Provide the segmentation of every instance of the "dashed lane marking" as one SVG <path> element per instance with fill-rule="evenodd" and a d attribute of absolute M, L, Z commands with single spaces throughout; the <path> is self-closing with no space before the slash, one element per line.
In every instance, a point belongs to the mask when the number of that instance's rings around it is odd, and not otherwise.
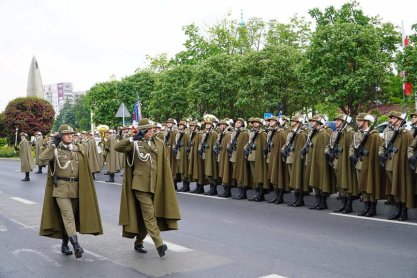
<path fill-rule="evenodd" d="M 417 223 L 413 223 L 401 221 L 391 220 L 375 218 L 358 216 L 354 215 L 341 214 L 335 213 L 330 213 L 328 214 L 333 215 L 347 217 L 354 218 L 358 219 L 365 220 L 375 221 L 388 223 L 395 224 L 401 224 L 406 225 L 417 226 Z"/>
<path fill-rule="evenodd" d="M 35 202 L 25 199 L 18 197 L 10 197 L 10 199 L 26 204 L 31 205 L 36 204 Z"/>
<path fill-rule="evenodd" d="M 168 248 L 168 250 L 175 252 L 176 252 L 180 253 L 193 251 L 194 250 L 183 246 L 166 241 L 164 241 L 164 244 L 166 244 Z M 144 240 L 144 242 L 151 244 L 154 244 L 153 240 L 149 237 L 146 237 Z"/>
<path fill-rule="evenodd" d="M 261 278 L 285 278 L 287 277 L 276 274 L 269 274 L 269 275 L 258 277 Z"/>
<path fill-rule="evenodd" d="M 217 197 L 219 196 L 211 196 L 200 194 L 196 194 L 185 192 L 176 192 L 180 194 L 195 196 L 200 197 L 202 197 L 216 199 L 222 200 L 226 200 L 228 198 Z M 99 183 L 110 184 L 115 184 L 120 186 L 122 185 L 121 183 L 109 182 L 102 181 L 96 180 L 95 182 Z"/>
<path fill-rule="evenodd" d="M 34 254 L 41 258 L 48 263 L 52 263 L 56 266 L 59 267 L 60 265 L 57 261 L 53 259 L 39 251 L 31 249 L 19 249 L 12 252 L 13 255 L 18 256 L 22 253 L 29 253 Z"/>

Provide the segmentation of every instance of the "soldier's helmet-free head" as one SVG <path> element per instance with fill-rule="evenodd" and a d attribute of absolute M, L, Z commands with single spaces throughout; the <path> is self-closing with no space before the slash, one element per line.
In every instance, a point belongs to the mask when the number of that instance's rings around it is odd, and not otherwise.
<path fill-rule="evenodd" d="M 152 121 L 147 118 L 143 118 L 139 120 L 137 130 L 153 128 L 155 127 L 155 125 Z"/>
<path fill-rule="evenodd" d="M 75 133 L 72 127 L 71 127 L 67 124 L 63 124 L 58 128 L 58 132 L 61 138 L 63 136 L 61 135 L 68 134 L 73 134 Z"/>

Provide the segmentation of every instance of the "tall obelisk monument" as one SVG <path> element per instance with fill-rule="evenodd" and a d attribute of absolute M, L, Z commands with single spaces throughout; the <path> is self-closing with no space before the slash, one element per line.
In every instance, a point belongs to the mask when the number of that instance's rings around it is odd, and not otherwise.
<path fill-rule="evenodd" d="M 39 67 L 35 56 L 33 56 L 30 67 L 29 71 L 27 87 L 27 96 L 33 96 L 41 98 L 44 98 L 43 86 Z"/>

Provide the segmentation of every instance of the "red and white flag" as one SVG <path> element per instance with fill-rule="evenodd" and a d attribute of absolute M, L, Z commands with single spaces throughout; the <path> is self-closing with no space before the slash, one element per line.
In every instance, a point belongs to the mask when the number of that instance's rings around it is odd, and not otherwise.
<path fill-rule="evenodd" d="M 406 96 L 411 96 L 413 93 L 411 84 L 405 81 L 407 73 L 404 70 L 403 73 L 403 94 Z M 402 41 L 403 51 L 409 44 L 409 40 L 407 36 L 405 34 L 403 21 L 402 24 Z"/>

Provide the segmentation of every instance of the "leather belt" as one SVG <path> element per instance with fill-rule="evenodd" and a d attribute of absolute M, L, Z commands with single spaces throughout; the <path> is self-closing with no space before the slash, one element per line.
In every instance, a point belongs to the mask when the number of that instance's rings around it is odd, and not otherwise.
<path fill-rule="evenodd" d="M 77 178 L 71 178 L 61 177 L 57 177 L 57 180 L 59 180 L 71 182 L 77 182 L 80 180 Z"/>

